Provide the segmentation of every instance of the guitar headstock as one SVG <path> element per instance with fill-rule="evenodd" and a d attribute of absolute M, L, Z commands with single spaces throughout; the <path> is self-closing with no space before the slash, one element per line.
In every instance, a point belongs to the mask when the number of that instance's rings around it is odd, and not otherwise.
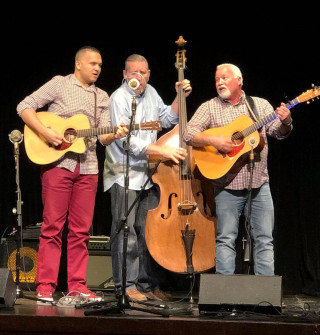
<path fill-rule="evenodd" d="M 308 90 L 297 97 L 301 103 L 302 102 L 308 101 L 306 102 L 310 103 L 309 100 L 314 99 L 314 98 L 319 96 L 320 94 L 320 87 L 318 86 L 314 86 L 313 84 L 313 88 L 309 90 Z"/>
<path fill-rule="evenodd" d="M 140 129 L 143 130 L 152 130 L 161 131 L 162 129 L 162 125 L 161 121 L 152 121 L 148 122 L 142 123 L 140 125 Z"/>

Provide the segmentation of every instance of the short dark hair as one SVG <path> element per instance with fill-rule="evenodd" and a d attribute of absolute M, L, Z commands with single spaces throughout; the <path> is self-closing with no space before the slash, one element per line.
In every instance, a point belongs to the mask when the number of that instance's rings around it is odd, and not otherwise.
<path fill-rule="evenodd" d="M 77 52 L 75 56 L 75 60 L 78 60 L 80 56 L 81 55 L 87 50 L 89 50 L 100 54 L 101 55 L 100 51 L 96 48 L 91 46 L 84 46 L 80 48 Z"/>

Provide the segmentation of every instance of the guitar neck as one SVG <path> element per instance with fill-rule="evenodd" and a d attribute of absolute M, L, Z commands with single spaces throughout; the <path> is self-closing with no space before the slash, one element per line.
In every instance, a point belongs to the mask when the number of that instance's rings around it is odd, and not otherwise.
<path fill-rule="evenodd" d="M 276 118 L 277 117 L 277 113 L 274 111 L 273 111 L 258 121 L 254 123 L 250 126 L 244 129 L 239 136 L 239 138 L 242 136 L 246 137 L 270 122 Z M 290 109 L 300 103 L 299 99 L 297 98 L 295 98 L 287 103 L 285 106 L 286 106 L 286 108 Z"/>
<path fill-rule="evenodd" d="M 81 129 L 77 130 L 77 137 L 91 137 L 93 136 L 107 134 L 112 133 L 116 133 L 118 126 L 108 126 L 104 127 L 94 128 L 85 129 Z M 133 130 L 139 130 L 141 129 L 141 125 L 139 124 L 134 124 L 132 127 Z M 129 125 L 125 125 L 125 127 L 129 129 Z"/>

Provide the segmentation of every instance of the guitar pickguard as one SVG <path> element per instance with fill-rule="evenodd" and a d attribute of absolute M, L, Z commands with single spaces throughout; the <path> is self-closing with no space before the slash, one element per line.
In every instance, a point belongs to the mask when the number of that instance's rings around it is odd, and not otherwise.
<path fill-rule="evenodd" d="M 243 142 L 239 145 L 235 145 L 232 150 L 231 152 L 227 153 L 227 156 L 232 157 L 236 156 L 244 147 L 244 142 Z"/>

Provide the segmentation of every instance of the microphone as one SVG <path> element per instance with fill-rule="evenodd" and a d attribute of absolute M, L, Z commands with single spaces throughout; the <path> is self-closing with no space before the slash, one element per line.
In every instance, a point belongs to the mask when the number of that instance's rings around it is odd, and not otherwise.
<path fill-rule="evenodd" d="M 249 157 L 250 159 L 249 164 L 249 168 L 251 172 L 253 170 L 254 160 L 254 147 L 257 143 L 257 141 L 255 137 L 251 136 L 248 141 L 248 142 L 251 147 L 251 149 Z"/>
<path fill-rule="evenodd" d="M 140 84 L 140 82 L 135 78 L 133 78 L 128 81 L 128 86 L 133 90 L 135 90 L 139 88 Z"/>
<path fill-rule="evenodd" d="M 18 143 L 18 144 L 22 142 L 23 138 L 23 134 L 18 130 L 14 130 L 8 135 L 9 137 L 9 139 L 13 144 Z"/>
<path fill-rule="evenodd" d="M 255 137 L 250 137 L 248 141 L 249 145 L 252 146 L 256 145 L 257 141 Z"/>
<path fill-rule="evenodd" d="M 16 158 L 19 154 L 19 144 L 22 142 L 23 138 L 23 134 L 18 130 L 14 130 L 9 134 L 9 138 L 10 142 L 14 144 L 14 154 Z"/>

